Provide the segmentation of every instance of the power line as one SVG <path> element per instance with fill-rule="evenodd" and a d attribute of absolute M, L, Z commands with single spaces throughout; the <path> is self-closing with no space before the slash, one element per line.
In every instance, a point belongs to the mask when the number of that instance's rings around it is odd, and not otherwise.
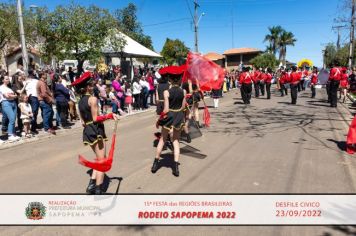
<path fill-rule="evenodd" d="M 185 0 L 186 3 L 190 14 L 192 19 L 194 20 L 194 17 L 192 11 L 188 2 L 188 0 Z"/>
<path fill-rule="evenodd" d="M 149 24 L 143 26 L 143 27 L 147 27 L 160 25 L 172 23 L 177 22 L 186 21 L 190 19 L 191 18 L 181 18 L 179 19 L 172 20 L 168 21 L 165 21 L 157 23 Z"/>

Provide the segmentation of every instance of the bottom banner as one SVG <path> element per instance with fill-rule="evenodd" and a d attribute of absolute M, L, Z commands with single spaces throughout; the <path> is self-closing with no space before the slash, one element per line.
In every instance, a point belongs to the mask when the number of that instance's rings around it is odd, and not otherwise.
<path fill-rule="evenodd" d="M 356 195 L 350 195 L 99 195 L 0 195 L 0 207 L 5 214 L 0 215 L 0 225 L 356 225 Z"/>

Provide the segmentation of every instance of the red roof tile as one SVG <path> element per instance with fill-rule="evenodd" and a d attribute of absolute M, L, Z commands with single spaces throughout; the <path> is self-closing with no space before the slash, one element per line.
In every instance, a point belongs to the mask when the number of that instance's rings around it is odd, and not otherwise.
<path fill-rule="evenodd" d="M 261 50 L 254 48 L 235 48 L 227 50 L 222 54 L 224 55 L 241 54 L 253 53 L 257 53 L 262 52 Z"/>

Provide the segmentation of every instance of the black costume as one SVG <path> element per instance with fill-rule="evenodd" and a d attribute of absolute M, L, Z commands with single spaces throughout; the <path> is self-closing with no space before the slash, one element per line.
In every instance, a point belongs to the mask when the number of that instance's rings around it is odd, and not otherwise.
<path fill-rule="evenodd" d="M 164 94 L 163 96 L 164 91 L 169 89 L 170 85 L 168 82 L 164 82 L 166 83 L 159 83 L 157 87 L 158 97 L 158 99 L 156 107 L 156 111 L 157 115 L 159 115 L 163 112 L 164 106 Z"/>
<path fill-rule="evenodd" d="M 91 113 L 91 109 L 88 103 L 88 102 L 90 95 L 85 95 L 79 100 L 78 105 L 79 109 L 82 120 L 85 122 L 85 126 L 83 132 L 83 142 L 85 145 L 89 145 L 91 146 L 95 144 L 100 140 L 108 141 L 106 140 L 108 140 L 105 133 L 104 124 L 102 123 L 98 123 L 93 121 L 93 118 Z"/>
<path fill-rule="evenodd" d="M 163 128 L 170 130 L 172 127 L 177 130 L 182 130 L 185 124 L 185 116 L 184 112 L 182 108 L 182 103 L 184 99 L 184 93 L 183 89 L 177 86 L 173 86 L 168 90 L 169 94 L 169 111 L 167 114 L 167 118 L 165 119 L 164 120 L 162 124 Z"/>

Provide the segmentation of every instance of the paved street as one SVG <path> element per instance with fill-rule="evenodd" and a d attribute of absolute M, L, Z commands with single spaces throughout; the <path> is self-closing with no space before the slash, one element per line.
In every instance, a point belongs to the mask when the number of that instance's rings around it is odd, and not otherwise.
<path fill-rule="evenodd" d="M 180 177 L 174 177 L 169 167 L 163 167 L 155 174 L 151 174 L 150 170 L 155 151 L 152 145 L 153 139 L 155 116 L 153 111 L 131 116 L 120 121 L 114 166 L 108 174 L 109 178 L 118 177 L 124 178 L 119 187 L 119 193 L 356 193 L 356 160 L 343 151 L 349 122 L 352 118 L 352 114 L 346 105 L 339 105 L 338 109 L 327 107 L 324 90 L 317 90 L 317 99 L 310 99 L 310 90 L 300 93 L 297 106 L 289 105 L 290 97 L 272 96 L 272 100 L 260 99 L 252 99 L 251 106 L 244 106 L 237 90 L 233 90 L 220 100 L 219 110 L 211 108 L 212 122 L 210 129 L 203 129 L 203 137 L 193 140 L 192 144 L 181 143 Z M 82 154 L 89 159 L 93 156 L 92 151 L 81 143 L 82 129 L 78 128 L 54 137 L 22 145 L 0 151 L 1 160 L 0 164 L 2 171 L 0 181 L 1 193 L 84 193 L 88 180 L 87 170 L 76 162 L 78 154 Z M 109 235 L 126 235 L 130 234 L 145 235 L 176 235 L 180 234 L 201 235 L 320 235 L 344 235 L 356 232 L 353 228 L 332 227 L 175 227 L 139 227 L 0 227 L 0 235 L 72 235 L 104 232 Z M 112 180 L 107 191 L 114 193 L 118 186 L 118 180 Z M 106 130 L 109 137 L 112 132 L 113 122 L 107 122 Z M 168 166 L 172 157 L 169 151 L 163 155 Z"/>

